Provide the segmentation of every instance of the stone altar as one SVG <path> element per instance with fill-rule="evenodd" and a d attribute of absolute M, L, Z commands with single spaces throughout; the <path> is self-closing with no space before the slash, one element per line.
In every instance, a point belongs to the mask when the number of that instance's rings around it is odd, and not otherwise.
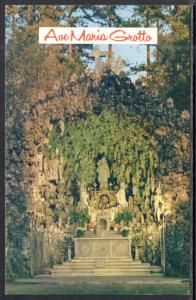
<path fill-rule="evenodd" d="M 130 257 L 130 239 L 128 238 L 89 238 L 79 238 L 75 239 L 75 252 L 76 258 L 85 257 L 94 257 L 92 258 L 99 257 Z"/>

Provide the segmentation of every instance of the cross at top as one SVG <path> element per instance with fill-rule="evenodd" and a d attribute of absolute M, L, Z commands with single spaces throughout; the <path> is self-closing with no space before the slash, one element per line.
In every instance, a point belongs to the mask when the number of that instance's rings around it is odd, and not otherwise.
<path fill-rule="evenodd" d="M 99 74 L 101 71 L 101 58 L 109 57 L 108 56 L 108 51 L 101 51 L 99 46 L 95 46 L 94 48 L 89 55 L 90 58 L 94 58 L 95 60 L 96 66 L 96 70 Z"/>

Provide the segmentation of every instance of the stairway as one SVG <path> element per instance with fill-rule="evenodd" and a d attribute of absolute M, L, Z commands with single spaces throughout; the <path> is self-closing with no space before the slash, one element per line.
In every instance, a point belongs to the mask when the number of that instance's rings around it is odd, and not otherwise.
<path fill-rule="evenodd" d="M 84 257 L 80 256 L 82 257 L 75 258 L 71 261 L 66 261 L 61 265 L 57 265 L 52 268 L 45 270 L 45 274 L 49 275 L 40 275 L 35 277 L 43 277 L 50 276 L 50 278 L 62 277 L 67 276 L 151 276 L 162 277 L 161 267 L 157 266 L 153 266 L 148 263 L 143 263 L 140 261 L 132 261 L 129 256 L 123 257 L 114 257 L 110 256 L 106 257 Z M 90 231 L 86 231 L 83 238 L 87 239 L 108 240 L 117 240 L 120 242 L 121 239 L 124 239 L 118 232 L 106 230 L 97 230 L 96 233 Z"/>
<path fill-rule="evenodd" d="M 97 230 L 96 234 L 93 232 L 89 231 L 85 232 L 84 236 L 82 237 L 87 238 L 101 238 L 99 237 L 106 238 L 121 238 L 123 239 L 122 235 L 119 232 L 106 230 Z"/>
<path fill-rule="evenodd" d="M 83 258 L 73 259 L 72 261 L 63 263 L 62 265 L 57 265 L 50 269 L 46 270 L 52 277 L 75 276 L 154 276 L 158 277 L 163 276 L 161 272 L 161 268 L 158 266 L 152 266 L 148 263 L 143 263 L 140 261 L 132 261 L 128 258 L 124 257 L 120 257 L 115 258 L 113 257 L 109 257 L 105 258 L 105 267 L 96 267 L 96 260 L 101 258 L 88 258 Z"/>

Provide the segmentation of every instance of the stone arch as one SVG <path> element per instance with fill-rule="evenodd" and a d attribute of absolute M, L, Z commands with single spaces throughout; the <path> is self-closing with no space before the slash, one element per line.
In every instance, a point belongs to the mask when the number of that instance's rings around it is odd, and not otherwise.
<path fill-rule="evenodd" d="M 100 230 L 109 230 L 110 228 L 110 220 L 107 216 L 103 215 L 101 215 L 97 217 L 97 229 Z"/>
<path fill-rule="evenodd" d="M 107 229 L 107 220 L 106 222 L 105 218 L 103 218 L 99 220 L 99 225 L 100 229 Z"/>

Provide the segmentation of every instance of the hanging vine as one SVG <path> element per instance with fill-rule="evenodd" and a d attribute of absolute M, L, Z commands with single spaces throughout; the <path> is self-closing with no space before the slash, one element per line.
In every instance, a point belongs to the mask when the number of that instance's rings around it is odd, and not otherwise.
<path fill-rule="evenodd" d="M 116 179 L 116 183 L 124 182 L 132 189 L 132 193 L 139 203 L 142 203 L 142 199 L 149 197 L 154 190 L 154 163 L 156 160 L 156 152 L 151 141 L 151 137 L 142 128 L 140 124 L 140 119 L 132 116 L 118 115 L 105 109 L 99 116 L 92 113 L 87 114 L 85 118 L 77 118 L 65 122 L 63 133 L 61 132 L 60 125 L 56 124 L 53 128 L 49 136 L 49 140 L 48 144 L 43 144 L 43 150 L 46 155 L 51 158 L 58 157 L 63 159 L 64 163 L 64 176 L 69 179 L 69 182 L 81 182 L 90 185 L 96 183 L 97 173 L 97 162 L 100 156 L 105 156 L 109 164 L 110 168 L 111 177 Z"/>

